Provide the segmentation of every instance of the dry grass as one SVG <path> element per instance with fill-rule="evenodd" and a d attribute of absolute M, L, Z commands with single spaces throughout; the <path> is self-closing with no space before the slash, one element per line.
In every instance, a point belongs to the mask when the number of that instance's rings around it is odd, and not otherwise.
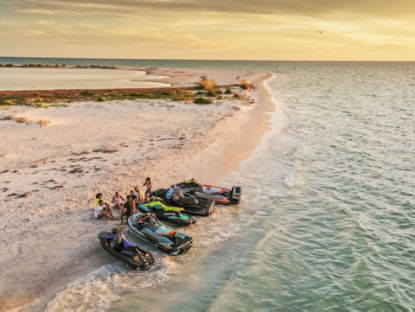
<path fill-rule="evenodd" d="M 194 98 L 192 97 L 183 97 L 183 101 L 190 102 L 194 101 Z"/>
<path fill-rule="evenodd" d="M 241 82 L 240 86 L 243 90 L 247 90 L 251 89 L 252 86 L 247 80 L 243 79 L 239 82 Z"/>
<path fill-rule="evenodd" d="M 218 87 L 216 80 L 212 79 L 201 79 L 198 84 L 199 84 L 199 88 L 200 88 L 206 91 L 215 92 Z"/>
<path fill-rule="evenodd" d="M 50 124 L 51 122 L 50 120 L 44 119 L 40 119 L 37 121 L 37 125 L 38 124 L 43 127 L 44 126 L 46 126 Z"/>
<path fill-rule="evenodd" d="M 238 92 L 234 93 L 233 97 L 236 99 L 240 99 L 239 100 L 243 99 L 243 95 L 240 93 L 236 93 Z"/>
<path fill-rule="evenodd" d="M 29 124 L 29 122 L 27 118 L 25 117 L 16 117 L 12 119 L 18 123 L 22 123 Z"/>
<path fill-rule="evenodd" d="M 4 105 L 16 105 L 17 103 L 15 101 L 11 100 L 5 100 L 4 103 Z"/>

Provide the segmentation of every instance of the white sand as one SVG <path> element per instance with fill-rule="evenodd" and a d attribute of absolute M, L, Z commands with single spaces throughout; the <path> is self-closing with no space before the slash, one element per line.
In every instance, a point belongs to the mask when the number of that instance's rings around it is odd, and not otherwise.
<path fill-rule="evenodd" d="M 40 108 L 14 107 L 10 110 L 0 112 L 0 117 L 12 114 L 29 119 L 30 124 L 19 124 L 14 121 L 0 121 L 0 130 L 2 141 L 0 145 L 0 247 L 0 311 L 27 303 L 36 302 L 23 310 L 42 310 L 45 303 L 66 283 L 104 264 L 105 260 L 100 256 L 97 235 L 100 230 L 108 230 L 119 221 L 96 220 L 92 217 L 94 196 L 98 191 L 104 193 L 104 199 L 108 201 L 116 189 L 126 194 L 135 185 L 142 184 L 145 177 L 151 176 L 155 188 L 167 186 L 173 182 L 195 176 L 205 181 L 215 183 L 219 177 L 227 173 L 242 159 L 248 156 L 266 127 L 264 112 L 270 105 L 261 84 L 266 75 L 252 75 L 247 78 L 257 83 L 257 90 L 253 95 L 257 104 L 250 106 L 243 105 L 243 101 L 223 100 L 210 105 L 197 105 L 190 103 L 149 100 L 97 103 L 90 102 L 74 103 L 66 107 Z M 194 84 L 203 71 L 179 71 L 159 70 L 159 73 L 170 74 L 170 83 Z M 238 83 L 234 72 L 210 72 L 208 76 L 222 82 Z M 35 123 L 39 118 L 52 121 L 48 126 L 42 127 Z M 238 104 L 242 110 L 232 109 Z"/>
<path fill-rule="evenodd" d="M 168 78 L 164 76 L 147 75 L 145 71 L 129 70 L 95 69 L 67 68 L 62 68 L 58 69 L 52 68 L 10 68 L 0 67 L 0 90 L 44 90 L 67 89 L 95 89 L 118 88 L 148 88 L 169 87 L 170 84 L 158 82 L 157 80 Z"/>

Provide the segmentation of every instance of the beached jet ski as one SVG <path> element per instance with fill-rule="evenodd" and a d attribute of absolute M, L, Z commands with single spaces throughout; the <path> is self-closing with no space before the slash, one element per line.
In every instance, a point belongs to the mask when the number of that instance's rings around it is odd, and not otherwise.
<path fill-rule="evenodd" d="M 165 251 L 171 255 L 177 255 L 186 251 L 192 247 L 192 237 L 183 232 L 179 232 L 165 225 L 160 225 L 153 213 L 146 214 L 138 213 L 128 217 L 128 226 L 139 238 Z"/>
<path fill-rule="evenodd" d="M 148 213 L 153 212 L 159 220 L 172 226 L 177 227 L 187 226 L 191 224 L 195 223 L 195 219 L 182 212 L 184 208 L 176 207 L 171 207 L 166 205 L 159 201 L 150 201 L 152 202 L 136 205 L 138 211 L 144 213 Z"/>
<path fill-rule="evenodd" d="M 126 239 L 122 233 L 114 229 L 113 232 L 103 232 L 99 233 L 99 238 L 101 245 L 106 251 L 119 260 L 123 262 L 129 266 L 134 269 L 146 270 L 154 263 L 154 259 L 152 255 L 142 249 L 137 245 L 130 242 Z"/>
<path fill-rule="evenodd" d="M 160 189 L 156 190 L 153 194 L 158 197 L 162 198 L 163 202 L 169 205 L 183 207 L 185 213 L 192 215 L 205 216 L 209 216 L 214 210 L 215 201 L 211 199 L 205 198 L 197 198 L 193 195 L 184 193 L 178 188 L 174 186 L 168 189 Z"/>
<path fill-rule="evenodd" d="M 213 199 L 217 204 L 230 205 L 239 203 L 242 193 L 242 189 L 238 186 L 234 186 L 231 188 L 221 187 L 204 184 L 200 184 L 198 180 L 190 179 L 191 180 L 186 180 L 175 185 L 185 194 L 193 195 L 197 198 Z"/>

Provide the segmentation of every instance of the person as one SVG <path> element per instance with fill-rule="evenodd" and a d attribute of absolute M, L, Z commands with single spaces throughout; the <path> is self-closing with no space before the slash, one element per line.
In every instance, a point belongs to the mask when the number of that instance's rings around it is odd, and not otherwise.
<path fill-rule="evenodd" d="M 103 217 L 106 217 L 112 220 L 116 220 L 116 219 L 112 213 L 112 212 L 108 204 L 106 203 L 101 199 L 100 199 L 94 211 L 94 214 L 95 218 L 99 219 Z"/>
<path fill-rule="evenodd" d="M 122 209 L 120 208 L 122 208 L 125 201 L 125 200 L 121 194 L 117 191 L 112 199 L 112 208 Z"/>
<path fill-rule="evenodd" d="M 139 203 L 143 203 L 146 199 L 146 197 L 145 193 L 141 190 L 140 190 L 139 186 L 135 186 L 134 188 L 135 194 L 137 198 L 137 202 Z"/>
<path fill-rule="evenodd" d="M 147 177 L 144 182 L 143 186 L 147 186 L 146 187 L 145 195 L 146 199 L 151 197 L 152 182 L 150 177 Z"/>
<path fill-rule="evenodd" d="M 97 193 L 96 196 L 96 198 L 94 202 L 94 206 L 97 207 L 99 205 L 99 201 L 102 200 L 103 196 L 103 194 L 101 193 Z"/>
<path fill-rule="evenodd" d="M 128 217 L 134 214 L 135 214 L 135 204 L 136 196 L 135 196 L 133 191 L 132 191 L 131 190 L 130 195 L 127 195 L 127 200 L 124 204 L 123 208 L 121 212 L 121 218 L 120 216 L 121 221 L 121 224 L 123 224 L 123 219 L 124 215 L 125 215 L 128 221 Z M 131 196 L 131 191 L 132 193 L 132 195 Z"/>
<path fill-rule="evenodd" d="M 121 252 L 122 248 L 124 247 L 123 244 L 123 239 L 125 239 L 125 235 L 115 228 L 113 229 L 112 230 L 112 234 L 114 234 L 114 235 L 110 243 L 110 246 L 115 250 L 119 252 Z"/>

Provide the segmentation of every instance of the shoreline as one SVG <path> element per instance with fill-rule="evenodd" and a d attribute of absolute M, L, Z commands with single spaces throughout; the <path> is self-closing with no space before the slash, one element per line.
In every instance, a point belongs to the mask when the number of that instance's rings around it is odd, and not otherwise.
<path fill-rule="evenodd" d="M 30 293 L 32 283 L 27 281 L 19 282 L 27 287 L 26 292 L 26 298 L 19 294 L 15 295 L 19 301 L 13 301 L 13 297 L 9 297 L 2 306 L 8 308 L 21 307 L 22 311 L 29 310 L 42 311 L 47 303 L 68 283 L 107 263 L 109 258 L 103 257 L 95 238 L 100 229 L 107 228 L 115 224 L 108 222 L 95 222 L 91 218 L 91 210 L 87 208 L 94 193 L 101 191 L 107 196 L 117 190 L 128 191 L 136 182 L 132 182 L 148 175 L 156 178 L 157 187 L 163 187 L 172 181 L 179 181 L 186 177 L 193 177 L 197 171 L 197 178 L 214 183 L 233 171 L 241 160 L 247 158 L 251 152 L 260 141 L 263 133 L 267 130 L 269 117 L 265 113 L 274 109 L 274 104 L 264 83 L 273 76 L 268 73 L 249 74 L 256 89 L 253 94 L 256 103 L 253 108 L 243 112 L 228 110 L 216 119 L 212 119 L 211 125 L 206 128 L 206 132 L 192 137 L 177 149 L 169 149 L 167 153 L 156 154 L 154 159 L 146 159 L 141 164 L 136 162 L 131 163 L 132 172 L 121 172 L 120 176 L 112 180 L 104 180 L 110 173 L 105 173 L 98 177 L 98 183 L 92 184 L 87 192 L 78 198 L 76 206 L 83 207 L 68 211 L 63 205 L 61 209 L 73 219 L 69 222 L 76 229 L 87 227 L 77 243 L 85 246 L 73 252 L 62 251 L 69 260 L 61 266 L 56 265 L 37 274 L 45 274 L 36 284 L 38 288 L 44 287 L 44 291 Z M 51 224 L 42 230 L 46 233 L 53 233 L 59 230 L 63 223 L 67 225 L 68 221 L 62 220 L 56 224 Z M 64 196 L 70 200 L 78 196 L 78 191 L 74 189 Z M 192 73 L 193 77 L 198 77 L 202 69 Z M 171 163 L 175 164 L 173 169 L 168 168 Z M 99 183 L 101 179 L 107 182 Z"/>

